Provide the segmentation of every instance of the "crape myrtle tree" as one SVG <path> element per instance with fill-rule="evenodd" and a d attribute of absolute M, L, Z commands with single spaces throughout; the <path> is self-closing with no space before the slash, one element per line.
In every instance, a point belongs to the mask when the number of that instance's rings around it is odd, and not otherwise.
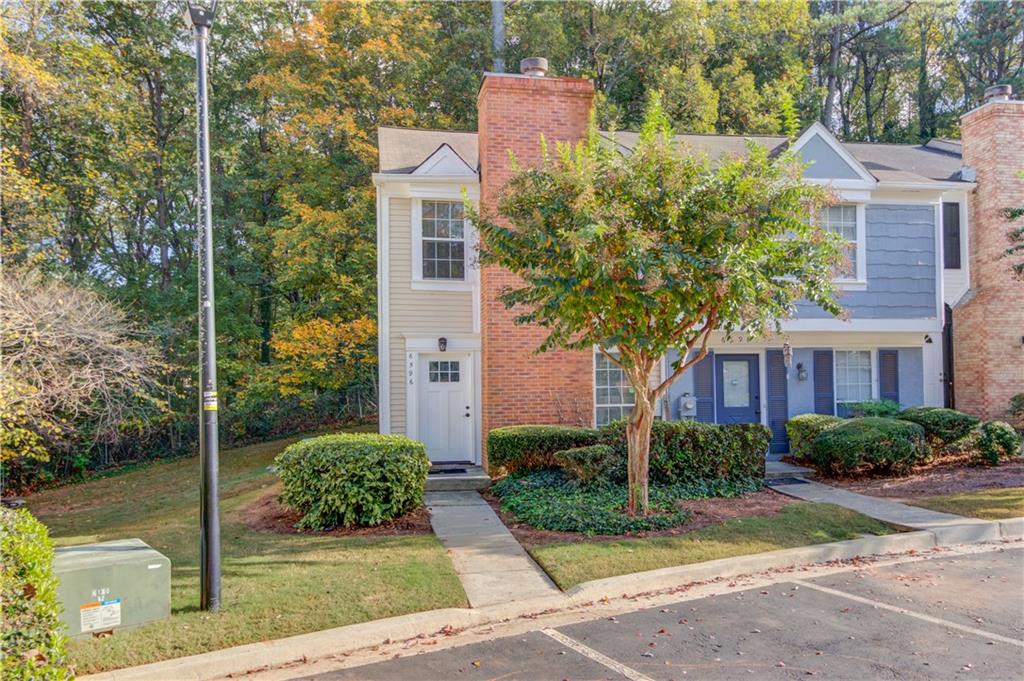
<path fill-rule="evenodd" d="M 505 220 L 475 210 L 467 201 L 468 214 L 481 235 L 480 263 L 501 266 L 518 275 L 522 284 L 499 293 L 503 304 L 519 311 L 515 323 L 540 325 L 548 332 L 537 352 L 560 348 L 587 350 L 595 347 L 623 371 L 635 395 L 635 405 L 628 421 L 628 513 L 648 513 L 648 455 L 656 405 L 672 383 L 706 356 L 712 332 L 752 338 L 778 331 L 779 320 L 791 315 L 796 299 L 806 298 L 834 315 L 841 314 L 832 278 L 843 257 L 839 238 L 819 228 L 811 218 L 830 198 L 824 189 L 801 181 L 802 166 L 792 151 L 772 159 L 765 148 L 749 142 L 746 156 L 710 160 L 675 142 L 657 92 L 648 102 L 638 142 L 631 154 L 623 154 L 591 124 L 585 139 L 575 145 L 559 144 L 553 155 L 541 138 L 542 158 L 537 168 L 519 168 L 498 197 L 497 211 Z M 654 369 L 671 348 L 679 353 L 667 376 L 655 382 Z"/>

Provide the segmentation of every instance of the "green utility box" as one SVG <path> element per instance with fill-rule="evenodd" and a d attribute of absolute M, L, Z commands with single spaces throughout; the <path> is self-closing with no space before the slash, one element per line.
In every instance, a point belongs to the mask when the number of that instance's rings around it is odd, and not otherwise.
<path fill-rule="evenodd" d="M 138 626 L 170 616 L 170 560 L 139 539 L 125 539 L 94 544 L 57 548 L 55 552 L 54 571 L 59 582 L 58 597 L 63 607 L 61 619 L 71 637 L 94 635 Z"/>

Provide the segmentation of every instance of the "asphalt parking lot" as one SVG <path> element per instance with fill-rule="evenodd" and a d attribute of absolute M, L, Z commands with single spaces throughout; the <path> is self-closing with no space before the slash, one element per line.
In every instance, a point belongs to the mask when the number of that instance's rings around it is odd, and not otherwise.
<path fill-rule="evenodd" d="M 973 555 L 942 555 L 924 560 L 849 570 L 804 580 L 785 575 L 775 584 L 656 607 L 605 618 L 567 625 L 331 672 L 291 678 L 329 681 L 572 680 L 626 679 L 659 681 L 689 679 L 727 680 L 738 679 L 986 679 L 1012 681 L 1024 680 L 1024 550 L 1020 545 Z"/>

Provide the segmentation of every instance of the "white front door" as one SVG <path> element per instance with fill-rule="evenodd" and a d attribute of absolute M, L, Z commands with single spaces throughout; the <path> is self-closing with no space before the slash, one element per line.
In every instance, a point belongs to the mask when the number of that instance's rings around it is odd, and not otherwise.
<path fill-rule="evenodd" d="M 418 426 L 419 439 L 425 443 L 429 457 L 433 462 L 454 461 L 472 461 L 476 458 L 473 449 L 473 429 L 474 417 L 473 408 L 472 353 L 449 353 L 425 354 L 419 355 Z"/>

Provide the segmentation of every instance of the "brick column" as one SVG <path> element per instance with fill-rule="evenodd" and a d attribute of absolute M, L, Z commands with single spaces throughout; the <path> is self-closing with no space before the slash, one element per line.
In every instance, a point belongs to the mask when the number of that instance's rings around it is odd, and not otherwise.
<path fill-rule="evenodd" d="M 1014 261 L 1004 255 L 1010 244 L 1008 235 L 1012 225 L 1002 213 L 1007 207 L 1024 205 L 1024 180 L 1016 174 L 1024 170 L 1024 100 L 988 101 L 961 118 L 961 131 L 964 165 L 977 170 L 977 187 L 970 198 L 968 207 L 969 251 L 971 287 L 964 301 L 953 310 L 955 398 L 957 408 L 986 419 L 1005 418 L 1010 397 L 1024 390 L 1024 283 L 1014 277 L 1011 266 Z"/>
<path fill-rule="evenodd" d="M 534 355 L 546 333 L 541 328 L 514 325 L 515 310 L 507 310 L 496 298 L 503 289 L 516 284 L 516 277 L 504 269 L 491 266 L 481 270 L 482 394 L 482 425 L 484 434 L 500 426 L 530 423 L 546 424 L 567 423 L 591 425 L 593 418 L 593 359 L 590 352 L 552 351 Z M 482 208 L 495 217 L 497 196 L 512 174 L 508 151 L 513 151 L 523 168 L 540 161 L 540 138 L 543 134 L 552 149 L 556 141 L 579 141 L 585 134 L 594 95 L 592 82 L 575 78 L 532 77 L 509 74 L 486 74 L 478 99 L 478 129 Z"/>

